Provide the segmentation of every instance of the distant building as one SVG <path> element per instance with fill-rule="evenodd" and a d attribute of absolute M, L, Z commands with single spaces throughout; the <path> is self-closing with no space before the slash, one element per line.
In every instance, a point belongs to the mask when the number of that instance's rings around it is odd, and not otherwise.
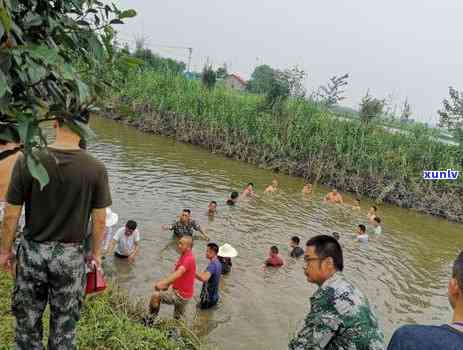
<path fill-rule="evenodd" d="M 223 80 L 224 84 L 226 87 L 242 91 L 245 90 L 245 89 L 247 85 L 246 81 L 236 74 L 230 74 Z"/>

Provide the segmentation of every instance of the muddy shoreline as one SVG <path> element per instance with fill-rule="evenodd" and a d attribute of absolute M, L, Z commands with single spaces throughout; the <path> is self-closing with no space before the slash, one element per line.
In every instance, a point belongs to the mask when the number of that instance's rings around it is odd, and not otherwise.
<path fill-rule="evenodd" d="M 123 116 L 113 109 L 102 110 L 101 116 L 134 127 L 143 132 L 173 137 L 178 141 L 202 146 L 211 152 L 222 154 L 227 157 L 243 161 L 277 172 L 305 178 L 312 182 L 329 186 L 336 186 L 339 190 L 367 197 L 380 203 L 384 202 L 461 223 L 463 222 L 463 189 L 460 185 L 450 189 L 437 187 L 430 182 L 423 181 L 396 180 L 370 174 L 349 174 L 323 154 L 308 154 L 305 160 L 292 160 L 290 156 L 274 155 L 268 146 L 254 144 L 242 131 L 226 129 L 219 126 L 213 127 L 189 117 L 172 112 L 137 111 L 137 118 Z"/>

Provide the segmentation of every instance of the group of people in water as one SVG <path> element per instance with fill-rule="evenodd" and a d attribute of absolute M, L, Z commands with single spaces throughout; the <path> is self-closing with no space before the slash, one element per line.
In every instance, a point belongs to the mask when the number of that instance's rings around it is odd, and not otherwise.
<path fill-rule="evenodd" d="M 84 262 L 93 268 L 99 268 L 101 243 L 106 255 L 114 253 L 116 258 L 134 262 L 140 254 L 141 235 L 137 222 L 130 220 L 112 235 L 111 229 L 119 219 L 109 208 L 112 204 L 107 173 L 104 165 L 86 152 L 81 145 L 81 138 L 60 119 L 54 122 L 56 140 L 46 151 L 39 153 L 50 177 L 50 184 L 42 191 L 27 169 L 25 158 L 20 155 L 19 134 L 15 143 L 0 141 L 0 212 L 5 212 L 3 219 L 0 258 L 0 268 L 13 274 L 15 286 L 12 292 L 13 314 L 15 318 L 15 344 L 18 349 L 43 349 L 42 315 L 50 303 L 50 317 L 49 348 L 76 349 L 76 330 L 84 293 Z M 312 237 L 300 248 L 300 237 L 291 237 L 291 257 L 304 257 L 304 273 L 308 282 L 319 286 L 310 299 L 310 309 L 299 332 L 291 339 L 288 346 L 290 350 L 326 349 L 383 350 L 385 346 L 383 333 L 365 295 L 343 275 L 345 262 L 338 232 L 331 235 L 319 235 Z M 184 209 L 178 221 L 170 225 L 163 225 L 163 230 L 172 231 L 180 255 L 172 273 L 154 283 L 145 325 L 153 324 L 162 304 L 174 304 L 174 317 L 181 318 L 193 297 L 195 280 L 202 282 L 199 307 L 205 309 L 213 307 L 219 302 L 219 282 L 222 274 L 230 271 L 233 259 L 238 253 L 231 245 L 208 242 L 204 250 L 209 264 L 203 271 L 197 271 L 195 257 L 192 252 L 193 231 L 198 231 L 203 238 L 209 240 L 207 232 L 191 218 L 191 211 Z M 454 261 L 448 285 L 448 299 L 453 311 L 452 319 L 448 324 L 436 326 L 408 325 L 395 330 L 387 350 L 463 350 L 463 251 Z M 232 192 L 225 204 L 232 206 L 244 198 L 256 196 L 253 183 L 249 183 L 241 193 Z M 271 246 L 265 262 L 266 266 L 281 266 L 285 263 L 276 246 Z M 367 218 L 375 233 L 382 233 L 381 222 L 375 207 L 370 207 Z M 26 229 L 19 237 L 19 249 L 14 243 L 20 217 L 23 206 L 26 206 Z M 327 202 L 344 204 L 343 196 L 334 189 L 324 198 Z M 358 226 L 357 237 L 360 241 L 368 241 L 367 228 L 364 224 Z M 266 195 L 280 190 L 275 179 L 265 190 Z M 211 201 L 208 206 L 208 215 L 215 215 L 218 202 Z M 301 192 L 308 196 L 313 190 L 311 183 L 305 183 Z M 88 116 L 77 114 L 75 119 L 88 124 Z M 84 255 L 83 242 L 91 240 L 89 252 Z M 92 235 L 86 234 L 85 228 L 92 226 Z M 358 199 L 351 208 L 361 209 Z M 92 225 L 87 222 L 91 213 Z M 106 224 L 106 237 L 102 243 Z"/>
<path fill-rule="evenodd" d="M 236 249 L 227 243 L 220 246 L 216 243 L 208 243 L 206 247 L 205 256 L 210 261 L 205 271 L 197 273 L 195 259 L 191 251 L 194 236 L 196 231 L 200 239 L 211 241 L 206 231 L 192 216 L 191 209 L 183 209 L 177 220 L 170 224 L 161 225 L 162 230 L 172 232 L 172 238 L 177 239 L 177 249 L 181 256 L 174 268 L 174 272 L 163 279 L 155 283 L 154 290 L 150 303 L 150 314 L 156 316 L 162 303 L 174 305 L 174 318 L 181 318 L 190 299 L 192 299 L 195 279 L 200 281 L 204 284 L 200 294 L 199 308 L 204 309 L 212 308 L 219 302 L 219 288 L 220 276 L 230 272 L 232 265 L 232 259 L 238 255 Z M 141 238 L 137 222 L 130 220 L 112 235 L 112 227 L 118 222 L 118 215 L 107 207 L 106 230 L 105 237 L 102 244 L 105 255 L 114 254 L 117 259 L 126 259 L 129 263 L 133 263 L 139 254 Z M 224 204 L 234 206 L 241 200 L 258 197 L 253 183 L 248 183 L 241 192 L 233 191 Z M 268 256 L 263 263 L 263 267 L 280 267 L 285 265 L 285 260 L 281 255 L 278 245 L 272 245 L 269 249 Z M 288 244 L 290 250 L 289 257 L 298 258 L 304 255 L 304 250 L 300 246 L 300 240 L 299 236 L 292 236 Z M 373 205 L 369 210 L 367 216 L 368 222 L 374 226 L 373 231 L 377 234 L 381 233 L 380 219 L 377 215 L 377 208 Z M 338 204 L 344 203 L 343 196 L 334 188 L 324 198 L 326 202 Z M 357 231 L 357 239 L 362 242 L 368 242 L 368 236 L 365 224 L 359 224 Z M 279 182 L 274 178 L 264 191 L 265 195 L 279 192 Z M 206 214 L 209 218 L 213 218 L 217 213 L 218 202 L 214 201 L 209 201 Z M 313 190 L 312 184 L 305 182 L 302 191 L 303 195 L 310 195 Z M 352 206 L 355 211 L 360 209 L 360 202 L 357 198 Z M 340 237 L 339 233 L 333 232 L 333 236 L 337 241 Z M 154 317 L 150 317 L 151 322 Z"/>

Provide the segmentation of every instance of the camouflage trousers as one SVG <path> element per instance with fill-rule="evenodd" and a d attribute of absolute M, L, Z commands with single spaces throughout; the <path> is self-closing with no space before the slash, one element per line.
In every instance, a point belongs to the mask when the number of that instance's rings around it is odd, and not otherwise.
<path fill-rule="evenodd" d="M 40 243 L 22 239 L 18 249 L 15 286 L 12 298 L 12 311 L 16 319 L 15 339 L 16 349 L 40 350 L 44 349 L 42 341 L 43 334 L 42 317 L 48 303 L 50 307 L 50 330 L 48 345 L 48 350 L 65 349 L 76 349 L 76 341 L 75 337 L 77 323 L 80 317 L 80 312 L 83 301 L 85 281 L 85 266 L 82 246 L 77 244 L 65 244 L 57 242 Z"/>

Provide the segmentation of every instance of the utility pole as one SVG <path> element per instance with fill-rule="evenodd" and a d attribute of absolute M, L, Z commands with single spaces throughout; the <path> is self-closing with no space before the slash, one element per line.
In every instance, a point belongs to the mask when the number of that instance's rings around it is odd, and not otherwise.
<path fill-rule="evenodd" d="M 192 58 L 193 48 L 191 47 L 189 47 L 187 48 L 189 53 L 188 60 L 187 73 L 190 73 L 191 66 L 191 62 Z"/>

